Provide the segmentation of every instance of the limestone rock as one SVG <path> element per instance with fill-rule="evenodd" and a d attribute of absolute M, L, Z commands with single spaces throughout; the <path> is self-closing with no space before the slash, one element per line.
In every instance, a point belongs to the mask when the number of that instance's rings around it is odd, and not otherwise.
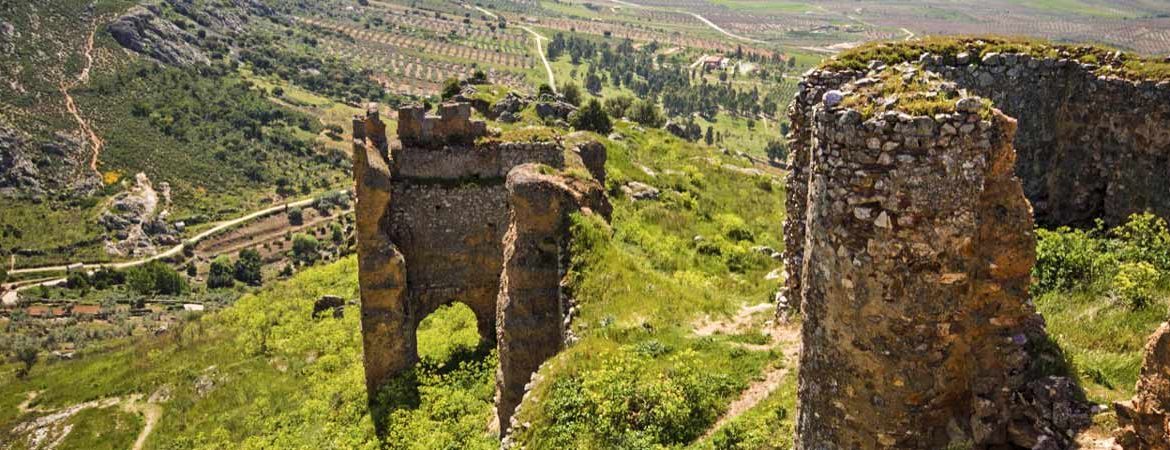
<path fill-rule="evenodd" d="M 635 181 L 631 181 L 622 187 L 622 192 L 636 200 L 655 200 L 659 198 L 660 191 L 656 188 L 647 184 Z"/>
<path fill-rule="evenodd" d="M 1150 338 L 1146 345 L 1144 359 L 1134 399 L 1114 404 L 1120 429 L 1117 435 L 1117 446 L 1122 450 L 1170 450 L 1170 321 L 1160 327 Z"/>
<path fill-rule="evenodd" d="M 576 107 L 566 102 L 556 100 L 554 101 L 541 101 L 536 104 L 535 110 L 538 116 L 543 120 L 568 120 L 570 114 L 576 111 Z"/>
<path fill-rule="evenodd" d="M 170 21 L 162 17 L 161 9 L 156 5 L 132 7 L 123 15 L 108 25 L 109 32 L 119 44 L 126 48 L 166 64 L 179 65 L 206 64 L 211 60 L 197 45 L 198 38 L 190 33 L 180 28 Z"/>

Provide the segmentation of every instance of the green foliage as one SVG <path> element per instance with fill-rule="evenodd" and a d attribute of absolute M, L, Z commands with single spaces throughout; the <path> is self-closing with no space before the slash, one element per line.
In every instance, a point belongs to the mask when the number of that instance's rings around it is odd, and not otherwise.
<path fill-rule="evenodd" d="M 17 378 L 22 378 L 26 377 L 38 360 L 39 349 L 30 342 L 26 343 L 15 348 L 14 353 L 14 360 L 21 364 L 16 373 Z"/>
<path fill-rule="evenodd" d="M 315 261 L 319 258 L 319 242 L 314 236 L 305 234 L 297 233 L 293 239 L 293 251 L 294 255 L 300 262 L 311 263 Z"/>
<path fill-rule="evenodd" d="M 579 86 L 575 83 L 571 81 L 566 81 L 561 87 L 560 92 L 564 99 L 564 101 L 575 106 L 580 106 L 582 98 L 582 94 Z"/>
<path fill-rule="evenodd" d="M 1112 290 L 1120 301 L 1134 309 L 1139 309 L 1145 307 L 1155 300 L 1157 288 L 1161 281 L 1163 276 L 1154 265 L 1144 261 L 1121 263 L 1112 281 Z"/>
<path fill-rule="evenodd" d="M 600 102 L 595 99 L 591 99 L 587 104 L 572 114 L 569 118 L 570 125 L 575 129 L 593 131 L 602 134 L 608 134 L 612 129 L 612 122 L 602 107 Z"/>
<path fill-rule="evenodd" d="M 179 295 L 188 291 L 187 283 L 183 276 L 168 265 L 156 260 L 131 268 L 126 273 L 126 282 L 133 291 L 141 295 Z"/>
<path fill-rule="evenodd" d="M 444 100 L 448 100 L 459 94 L 461 91 L 460 81 L 456 78 L 452 77 L 445 80 L 442 87 L 441 94 L 441 98 Z"/>
<path fill-rule="evenodd" d="M 639 99 L 626 111 L 626 117 L 635 122 L 647 127 L 658 128 L 662 127 L 667 120 L 656 103 L 645 99 Z"/>
<path fill-rule="evenodd" d="M 1095 401 L 1114 401 L 1131 396 L 1140 368 L 1145 339 L 1167 318 L 1170 294 L 1167 281 L 1170 234 L 1163 220 L 1149 214 L 1136 214 L 1126 223 L 1108 231 L 1101 223 L 1088 230 L 1061 228 L 1054 230 L 1038 229 L 1037 263 L 1034 269 L 1032 292 L 1038 309 L 1045 317 L 1054 348 Z"/>
<path fill-rule="evenodd" d="M 90 286 L 90 279 L 84 271 L 79 270 L 79 271 L 70 272 L 67 277 L 66 282 L 66 286 L 70 289 L 88 289 Z"/>
<path fill-rule="evenodd" d="M 626 117 L 627 112 L 634 103 L 636 101 L 631 95 L 616 95 L 605 98 L 603 106 L 607 114 L 614 118 L 621 118 Z"/>
<path fill-rule="evenodd" d="M 534 406 L 559 419 L 546 428 L 534 430 L 532 438 L 542 448 L 588 449 L 593 448 L 650 449 L 685 444 L 695 439 L 714 422 L 721 399 L 732 392 L 733 384 L 725 377 L 702 370 L 697 355 L 691 350 L 668 356 L 665 367 L 653 363 L 651 358 L 640 356 L 632 349 L 624 348 L 596 356 L 603 361 L 597 366 L 575 376 L 554 380 L 549 401 Z"/>
<path fill-rule="evenodd" d="M 290 224 L 299 226 L 303 224 L 304 220 L 303 212 L 302 208 L 298 207 L 293 207 L 288 209 L 287 214 L 288 219 Z"/>
<path fill-rule="evenodd" d="M 233 269 L 233 265 L 230 259 L 227 255 L 220 255 L 211 262 L 207 282 L 207 287 L 211 289 L 232 287 L 234 284 Z"/>
<path fill-rule="evenodd" d="M 0 283 L 3 283 L 7 282 L 9 276 L 8 271 L 6 267 L 0 267 Z"/>
<path fill-rule="evenodd" d="M 777 161 L 786 161 L 788 154 L 787 144 L 782 139 L 769 140 L 765 150 L 766 155 L 771 159 Z"/>
<path fill-rule="evenodd" d="M 144 424 L 143 418 L 136 413 L 124 410 L 117 406 L 113 406 L 105 408 L 92 408 L 84 409 L 68 419 L 71 429 L 62 442 L 56 448 L 62 450 L 120 450 L 133 447 L 135 441 Z"/>
<path fill-rule="evenodd" d="M 239 281 L 254 286 L 259 286 L 262 282 L 262 262 L 260 253 L 253 249 L 246 249 L 239 252 L 239 257 L 234 266 L 234 278 Z"/>

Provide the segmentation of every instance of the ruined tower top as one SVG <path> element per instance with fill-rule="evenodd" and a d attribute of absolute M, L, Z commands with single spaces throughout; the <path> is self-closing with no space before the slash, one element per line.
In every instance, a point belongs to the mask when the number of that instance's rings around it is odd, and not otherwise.
<path fill-rule="evenodd" d="M 429 115 L 424 107 L 419 105 L 407 106 L 399 109 L 398 130 L 399 139 L 407 146 L 414 147 L 427 147 L 453 143 L 471 143 L 477 138 L 488 134 L 485 121 L 471 119 L 471 107 L 469 103 L 459 103 L 451 102 L 440 105 L 438 115 Z"/>

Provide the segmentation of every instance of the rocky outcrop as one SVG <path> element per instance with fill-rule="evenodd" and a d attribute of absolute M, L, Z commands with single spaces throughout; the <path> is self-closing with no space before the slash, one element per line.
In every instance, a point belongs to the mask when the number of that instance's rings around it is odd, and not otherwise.
<path fill-rule="evenodd" d="M 1144 359 L 1134 399 L 1114 404 L 1120 428 L 1116 440 L 1117 448 L 1124 450 L 1170 450 L 1170 323 L 1165 323 L 1151 337 L 1146 345 Z"/>
<path fill-rule="evenodd" d="M 499 429 L 506 434 L 510 416 L 523 395 L 528 380 L 542 362 L 562 348 L 570 301 L 560 281 L 568 263 L 568 216 L 575 211 L 608 215 L 609 207 L 600 183 L 592 179 L 578 180 L 564 172 L 568 155 L 582 154 L 566 150 L 558 143 L 474 142 L 486 133 L 482 122 L 470 121 L 466 104 L 442 104 L 440 117 L 429 117 L 410 107 L 399 111 L 399 142 L 388 143 L 376 107 L 354 122 L 354 162 L 358 199 L 358 244 L 366 382 L 372 400 L 381 386 L 418 360 L 415 330 L 422 319 L 439 307 L 454 302 L 466 303 L 475 314 L 482 339 L 499 345 L 500 371 L 497 376 Z M 604 166 L 605 157 L 592 145 L 580 159 Z"/>
<path fill-rule="evenodd" d="M 13 197 L 21 196 L 38 197 L 50 194 L 59 195 L 88 195 L 100 188 L 100 182 L 94 172 L 89 169 L 87 146 L 84 140 L 72 133 L 58 132 L 47 140 L 39 140 L 17 130 L 0 126 L 0 196 Z"/>
<path fill-rule="evenodd" d="M 541 101 L 536 103 L 535 111 L 542 120 L 568 120 L 568 118 L 577 108 L 571 104 L 560 100 L 553 100 L 549 101 Z"/>
<path fill-rule="evenodd" d="M 527 98 L 515 93 L 509 92 L 506 96 L 493 104 L 486 115 L 490 118 L 504 120 L 505 117 L 515 117 L 531 103 L 531 99 Z"/>
<path fill-rule="evenodd" d="M 170 202 L 170 188 L 168 183 L 160 183 L 157 191 L 145 173 L 138 173 L 135 178 L 135 183 L 127 190 L 114 197 L 99 219 L 99 223 L 105 227 L 108 233 L 107 241 L 105 247 L 108 254 L 119 256 L 142 256 L 154 254 L 159 246 L 172 246 L 180 243 L 181 230 L 179 226 L 168 222 L 168 212 L 164 209 Z"/>
<path fill-rule="evenodd" d="M 208 56 L 199 46 L 197 37 L 164 18 L 159 6 L 155 5 L 134 6 L 126 13 L 109 24 L 108 31 L 121 46 L 166 64 L 177 65 L 205 64 L 210 61 Z"/>
<path fill-rule="evenodd" d="M 795 163 L 804 179 L 789 178 L 790 190 L 807 194 L 790 216 L 798 218 L 785 232 L 803 236 L 803 254 L 786 270 L 801 277 L 799 296 L 804 317 L 798 397 L 797 448 L 819 449 L 1059 448 L 1068 447 L 1068 429 L 1086 425 L 1078 413 L 1072 421 L 1052 409 L 1082 410 L 1066 382 L 1042 383 L 1031 367 L 1030 343 L 1046 340 L 1042 319 L 1033 311 L 1027 295 L 1035 253 L 1032 212 L 1015 171 L 1015 121 L 975 99 L 958 99 L 951 110 L 926 117 L 892 110 L 867 116 L 847 106 L 854 85 L 843 85 L 844 99 L 830 94 L 793 117 L 798 153 L 809 159 Z"/>

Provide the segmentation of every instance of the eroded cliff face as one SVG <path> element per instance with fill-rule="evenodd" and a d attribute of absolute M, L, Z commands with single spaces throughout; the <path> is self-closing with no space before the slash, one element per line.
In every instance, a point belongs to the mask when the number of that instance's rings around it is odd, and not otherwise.
<path fill-rule="evenodd" d="M 1114 404 L 1120 428 L 1117 437 L 1117 447 L 1123 450 L 1170 450 L 1170 322 L 1161 326 L 1148 341 L 1135 397 L 1131 400 Z"/>
<path fill-rule="evenodd" d="M 540 143 L 474 142 L 488 132 L 482 122 L 470 120 L 470 105 L 461 102 L 440 106 L 440 116 L 428 116 L 419 108 L 406 108 L 399 114 L 399 141 L 388 144 L 375 107 L 354 123 L 355 174 L 357 185 L 358 244 L 366 376 L 371 399 L 388 380 L 418 361 L 415 331 L 423 318 L 441 306 L 455 302 L 465 303 L 476 315 L 482 340 L 498 345 L 500 366 L 497 377 L 497 411 L 501 435 L 508 432 L 512 413 L 523 398 L 526 385 L 540 365 L 565 345 L 570 296 L 562 282 L 567 269 L 571 237 L 568 226 L 571 213 L 608 214 L 609 208 L 597 176 L 604 173 L 604 146 L 586 144 L 568 152 L 557 142 Z M 588 158 L 593 179 L 574 179 L 562 170 L 568 165 L 578 165 Z"/>

